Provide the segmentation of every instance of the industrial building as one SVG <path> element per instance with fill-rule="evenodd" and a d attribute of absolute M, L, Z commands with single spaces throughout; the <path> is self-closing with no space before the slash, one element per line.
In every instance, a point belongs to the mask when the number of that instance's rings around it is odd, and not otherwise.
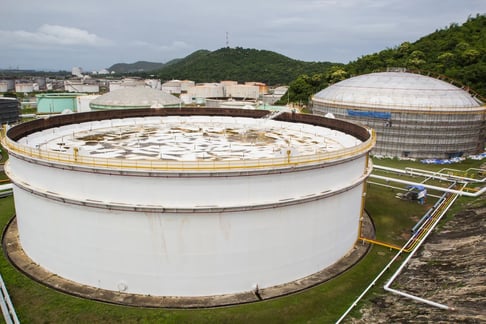
<path fill-rule="evenodd" d="M 484 151 L 486 128 L 486 108 L 482 102 L 468 92 L 449 83 L 429 76 L 405 72 L 381 72 L 357 76 L 334 84 L 320 91 L 312 97 L 312 110 L 314 114 L 357 122 L 375 129 L 377 136 L 377 143 L 372 154 L 390 157 L 425 158 L 449 158 L 480 153 Z"/>
<path fill-rule="evenodd" d="M 13 183 L 19 240 L 23 250 L 33 262 L 54 274 L 80 284 L 116 292 L 157 296 L 208 296 L 243 293 L 296 281 L 328 267 L 347 255 L 357 243 L 364 201 L 365 181 L 371 170 L 368 154 L 375 142 L 374 132 L 366 128 L 340 120 L 289 112 L 274 114 L 261 110 L 183 108 L 179 109 L 149 109 L 111 110 L 54 116 L 29 122 L 10 128 L 2 141 L 11 156 L 4 169 Z"/>
<path fill-rule="evenodd" d="M 14 123 L 18 121 L 20 118 L 19 119 L 20 113 L 20 105 L 19 101 L 15 98 L 4 97 L 0 97 L 0 123 L 1 125 Z"/>
<path fill-rule="evenodd" d="M 182 103 L 180 99 L 170 94 L 163 91 L 150 88 L 140 87 L 128 87 L 109 92 L 96 98 L 90 102 L 90 106 L 91 110 L 129 109 L 152 108 L 175 107 L 179 107 Z"/>
<path fill-rule="evenodd" d="M 36 94 L 37 106 L 37 113 L 44 114 L 61 113 L 67 110 L 74 112 L 78 111 L 77 103 L 78 103 L 77 97 L 79 97 L 79 94 L 67 93 L 47 93 L 43 94 Z"/>

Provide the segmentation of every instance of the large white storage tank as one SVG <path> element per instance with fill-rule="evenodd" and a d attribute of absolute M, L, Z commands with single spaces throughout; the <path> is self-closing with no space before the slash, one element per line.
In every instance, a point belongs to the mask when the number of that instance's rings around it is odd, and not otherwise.
<path fill-rule="evenodd" d="M 376 130 L 377 144 L 372 154 L 394 157 L 421 158 L 449 158 L 481 153 L 484 149 L 486 134 L 486 107 L 480 100 L 463 89 L 441 80 L 428 76 L 405 72 L 381 72 L 356 76 L 332 85 L 315 94 L 312 99 L 313 113 L 323 116 L 331 114 L 338 118 L 360 123 Z"/>
<path fill-rule="evenodd" d="M 34 91 L 34 83 L 30 82 L 20 82 L 15 84 L 15 92 L 20 93 L 30 93 Z"/>
<path fill-rule="evenodd" d="M 8 82 L 6 81 L 0 80 L 0 93 L 7 92 L 9 91 L 8 84 Z"/>
<path fill-rule="evenodd" d="M 224 93 L 224 87 L 222 84 L 216 83 L 205 83 L 203 84 L 197 84 L 196 86 L 188 88 L 187 92 L 191 97 L 196 98 L 221 98 L 225 96 Z"/>
<path fill-rule="evenodd" d="M 281 113 L 275 119 L 263 118 L 268 112 L 260 110 L 184 108 L 180 109 L 148 109 L 105 111 L 55 116 L 22 124 L 9 129 L 2 142 L 11 155 L 5 169 L 13 184 L 20 244 L 32 261 L 56 275 L 84 285 L 112 291 L 155 296 L 205 296 L 240 293 L 292 282 L 317 272 L 333 264 L 352 250 L 358 238 L 365 178 L 369 175 L 368 154 L 374 144 L 374 136 L 368 129 L 342 121 L 292 113 Z"/>
<path fill-rule="evenodd" d="M 260 94 L 259 89 L 259 87 L 255 85 L 249 85 L 237 84 L 235 85 L 226 85 L 225 88 L 225 96 L 228 97 L 236 98 L 251 99 L 258 99 Z"/>
<path fill-rule="evenodd" d="M 90 102 L 90 109 L 95 110 L 126 109 L 176 107 L 180 107 L 182 103 L 180 99 L 175 96 L 160 90 L 144 87 L 129 87 L 111 91 L 96 98 Z"/>
<path fill-rule="evenodd" d="M 15 80 L 11 79 L 3 79 L 5 80 L 0 80 L 0 92 L 6 92 L 10 91 L 15 90 Z"/>
<path fill-rule="evenodd" d="M 181 92 L 181 87 L 182 81 L 178 80 L 169 80 L 171 81 L 164 82 L 162 85 L 162 91 L 163 91 L 170 94 L 180 94 Z"/>

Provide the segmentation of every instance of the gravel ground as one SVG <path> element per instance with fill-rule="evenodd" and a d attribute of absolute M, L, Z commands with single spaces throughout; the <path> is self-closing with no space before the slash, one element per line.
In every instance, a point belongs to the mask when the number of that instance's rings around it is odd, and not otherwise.
<path fill-rule="evenodd" d="M 453 307 L 455 310 L 444 310 L 414 301 L 385 291 L 373 298 L 370 304 L 361 309 L 362 318 L 358 320 L 354 319 L 348 319 L 353 323 L 486 323 L 486 206 L 484 196 L 466 209 L 458 213 L 450 220 L 429 236 L 426 242 L 412 259 L 409 264 L 393 283 L 392 288 Z"/>

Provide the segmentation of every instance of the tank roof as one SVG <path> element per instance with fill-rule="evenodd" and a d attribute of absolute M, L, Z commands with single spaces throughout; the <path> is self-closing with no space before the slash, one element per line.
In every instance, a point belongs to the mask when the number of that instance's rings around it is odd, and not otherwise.
<path fill-rule="evenodd" d="M 62 126 L 55 131 L 34 133 L 20 140 L 23 144 L 56 152 L 71 152 L 75 147 L 81 155 L 103 158 L 116 158 L 132 160 L 214 161 L 253 160 L 264 158 L 286 157 L 291 152 L 292 156 L 309 155 L 334 151 L 358 145 L 362 142 L 355 137 L 339 131 L 317 126 L 263 119 L 232 117 L 184 116 L 170 116 L 166 117 L 153 117 L 120 119 L 103 122 L 98 121 Z"/>
<path fill-rule="evenodd" d="M 18 100 L 17 98 L 9 97 L 2 97 L 4 96 L 0 97 L 0 101 L 18 101 Z"/>
<path fill-rule="evenodd" d="M 418 74 L 403 72 L 380 72 L 361 75 L 347 79 L 332 85 L 322 90 L 313 96 L 314 101 L 354 106 L 366 107 L 391 108 L 404 109 L 408 108 L 417 109 L 431 109 L 452 110 L 460 108 L 474 108 L 479 107 L 483 104 L 477 99 L 472 96 L 466 91 L 447 82 L 431 77 Z"/>
<path fill-rule="evenodd" d="M 107 93 L 93 100 L 89 106 L 99 108 L 103 107 L 105 108 L 128 107 L 145 108 L 171 106 L 169 105 L 177 105 L 181 103 L 180 99 L 166 92 L 145 87 L 132 87 L 115 90 Z"/>
<path fill-rule="evenodd" d="M 81 96 L 85 95 L 82 93 L 44 93 L 40 94 L 36 94 L 36 97 L 39 98 L 72 98 Z"/>

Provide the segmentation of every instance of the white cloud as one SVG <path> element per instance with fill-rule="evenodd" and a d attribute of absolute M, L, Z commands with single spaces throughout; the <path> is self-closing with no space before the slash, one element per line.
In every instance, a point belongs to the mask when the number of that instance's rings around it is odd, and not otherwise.
<path fill-rule="evenodd" d="M 296 16 L 293 16 L 289 17 L 281 17 L 269 20 L 266 24 L 271 28 L 281 28 L 285 27 L 294 28 L 297 26 L 299 27 L 304 26 L 311 26 L 315 24 L 316 23 L 313 19 L 305 18 L 307 17 Z"/>
<path fill-rule="evenodd" d="M 44 24 L 34 32 L 19 30 L 12 31 L 0 30 L 0 38 L 4 44 L 15 44 L 21 47 L 37 47 L 48 48 L 54 46 L 72 45 L 91 46 L 102 46 L 111 44 L 111 41 L 102 38 L 85 30 L 77 28 L 54 25 Z"/>
<path fill-rule="evenodd" d="M 144 41 L 139 40 L 129 43 L 134 47 L 141 47 L 150 50 L 162 52 L 166 52 L 175 51 L 183 49 L 189 48 L 189 46 L 186 42 L 182 41 L 174 41 L 171 43 L 167 45 L 162 45 L 151 43 Z"/>
<path fill-rule="evenodd" d="M 116 62 L 141 60 L 166 61 L 178 57 L 183 57 L 198 49 L 215 50 L 226 45 L 226 32 L 229 32 L 229 45 L 273 50 L 296 59 L 319 61 L 336 61 L 345 62 L 373 52 L 398 45 L 405 41 L 413 41 L 453 22 L 462 23 L 468 16 L 486 12 L 486 0 L 407 0 L 252 0 L 238 1 L 218 0 L 206 1 L 186 0 L 183 6 L 177 1 L 139 0 L 135 6 L 116 1 L 85 0 L 73 2 L 66 6 L 66 1 L 56 0 L 41 1 L 17 0 L 15 5 L 4 6 L 0 11 L 0 67 L 9 65 L 32 66 L 36 65 L 69 67 L 78 65 L 97 69 Z"/>

